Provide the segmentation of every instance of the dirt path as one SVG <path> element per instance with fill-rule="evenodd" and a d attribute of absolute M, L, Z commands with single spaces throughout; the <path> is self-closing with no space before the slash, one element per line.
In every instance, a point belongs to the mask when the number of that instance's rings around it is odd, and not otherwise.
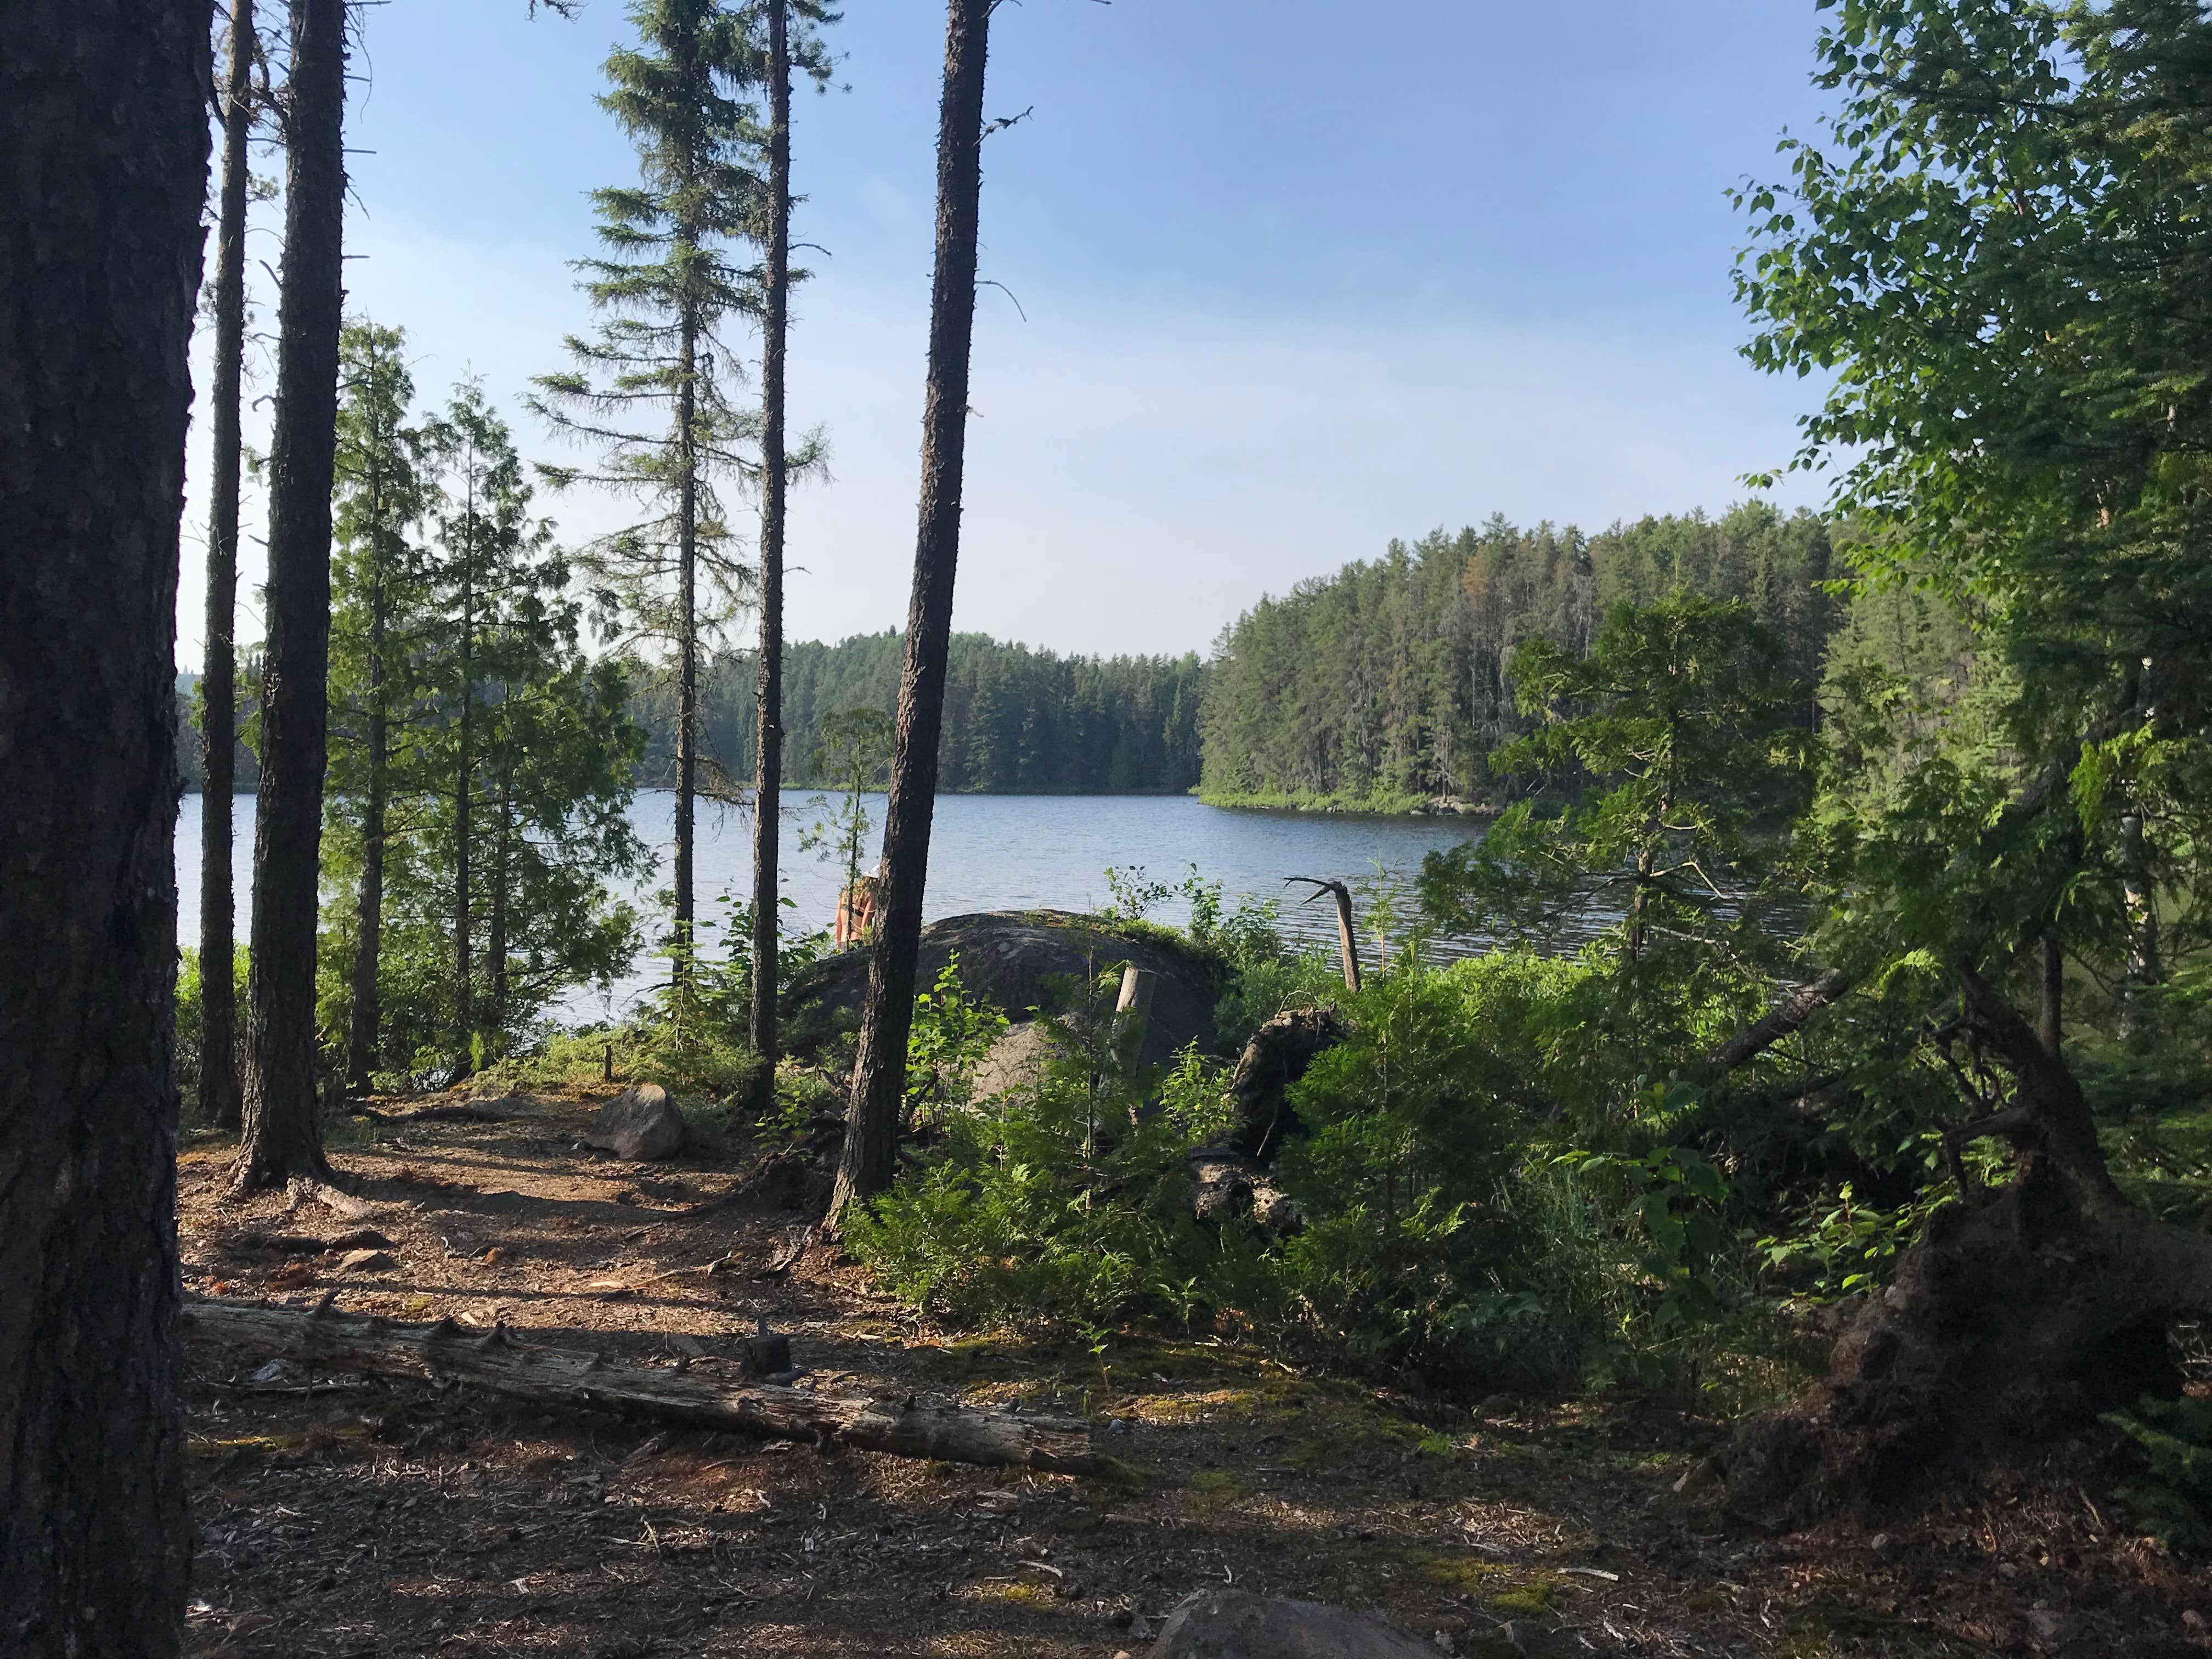
<path fill-rule="evenodd" d="M 239 1207 L 219 1201 L 228 1147 L 201 1140 L 180 1164 L 186 1292 L 307 1305 L 331 1291 L 345 1310 L 492 1325 L 644 1363 L 730 1364 L 760 1316 L 790 1335 L 803 1386 L 1084 1413 L 1128 1474 L 1110 1480 L 1018 1474 L 696 1433 L 381 1381 L 261 1371 L 216 1349 L 193 1350 L 190 1421 L 200 1543 L 191 1624 L 198 1656 L 555 1655 L 597 1659 L 651 1656 L 1097 1656 L 1145 1652 L 1151 1627 L 1184 1593 L 1209 1583 L 1383 1609 L 1447 1651 L 1478 1655 L 2202 1655 L 2212 1587 L 2125 1534 L 2072 1472 L 1869 1534 L 1846 1526 L 1785 1538 L 1731 1535 L 1703 1496 L 1672 1490 L 1720 1437 L 1720 1425 L 1640 1405 L 1455 1404 L 1293 1370 L 1234 1346 L 1126 1340 L 1101 1356 L 938 1331 L 870 1295 L 854 1271 L 816 1249 L 779 1273 L 805 1225 L 792 1164 L 750 1146 L 647 1169 L 603 1162 L 576 1146 L 591 1103 L 547 1099 L 513 1122 L 396 1125 L 333 1157 L 375 1208 L 363 1222 L 270 1197 Z M 243 1233 L 336 1235 L 367 1224 L 386 1237 L 388 1267 L 240 1245 Z"/>

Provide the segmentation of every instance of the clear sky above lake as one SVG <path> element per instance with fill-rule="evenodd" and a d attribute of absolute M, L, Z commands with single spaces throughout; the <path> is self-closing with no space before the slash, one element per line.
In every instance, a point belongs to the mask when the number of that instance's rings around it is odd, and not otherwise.
<path fill-rule="evenodd" d="M 1584 526 L 1740 499 L 1739 475 L 1786 460 L 1807 387 L 1756 376 L 1735 354 L 1747 331 L 1729 289 L 1741 228 L 1723 192 L 1748 173 L 1773 176 L 1779 131 L 1812 126 L 1813 0 L 1023 0 L 994 21 L 988 112 L 1030 117 L 987 145 L 982 263 L 981 295 L 958 625 L 1066 650 L 1198 651 L 1255 599 L 1429 530 L 1504 515 Z M 532 458 L 566 457 L 516 404 L 529 375 L 561 366 L 560 338 L 591 321 L 564 262 L 592 250 L 588 189 L 634 177 L 632 153 L 593 99 L 609 46 L 629 33 L 622 0 L 586 0 L 576 21 L 526 20 L 525 0 L 395 0 L 368 11 L 352 111 L 349 282 L 354 309 L 408 331 L 424 392 L 480 373 Z M 902 623 L 914 532 L 944 7 L 934 0 L 849 0 L 836 91 L 800 97 L 794 125 L 800 237 L 816 274 L 798 302 L 791 373 L 795 416 L 827 430 L 835 482 L 805 489 L 793 508 L 791 635 L 829 639 Z M 188 507 L 179 659 L 198 662 L 204 495 Z M 572 539 L 622 521 L 609 502 L 541 497 Z M 273 270 L 280 252 L 272 211 L 252 248 Z"/>

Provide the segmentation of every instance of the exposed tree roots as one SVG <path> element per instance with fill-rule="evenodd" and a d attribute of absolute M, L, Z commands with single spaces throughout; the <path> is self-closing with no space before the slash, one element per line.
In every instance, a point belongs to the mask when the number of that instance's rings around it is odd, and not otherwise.
<path fill-rule="evenodd" d="M 2073 1076 L 1970 965 L 1961 965 L 1969 1025 L 1986 1051 L 2012 1072 L 2016 1085 L 2008 1106 L 1954 1135 L 2002 1134 L 2021 1156 L 2019 1178 L 2002 1193 L 1975 1193 L 1936 1213 L 1885 1291 L 1872 1299 L 1835 1348 L 1829 1376 L 1788 1407 L 1747 1426 L 1724 1461 L 1732 1504 L 1743 1512 L 1799 1520 L 1826 1510 L 1879 1509 L 1908 1498 L 1940 1471 L 2032 1454 L 2107 1410 L 2179 1388 L 2167 1333 L 2174 1320 L 2212 1310 L 2212 1239 L 2159 1221 L 2129 1203 L 2113 1184 L 2099 1151 L 2088 1108 Z"/>

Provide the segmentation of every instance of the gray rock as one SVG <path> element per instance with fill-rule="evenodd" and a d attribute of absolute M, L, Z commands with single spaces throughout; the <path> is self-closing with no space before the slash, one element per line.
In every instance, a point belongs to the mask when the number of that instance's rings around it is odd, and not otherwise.
<path fill-rule="evenodd" d="M 1353 1613 L 1315 1603 L 1261 1597 L 1225 1587 L 1197 1591 L 1184 1599 L 1170 1613 L 1152 1650 L 1152 1659 L 1433 1659 L 1437 1650 L 1376 1613 Z"/>
<path fill-rule="evenodd" d="M 659 1085 L 638 1084 L 607 1103 L 584 1142 L 629 1161 L 659 1161 L 673 1157 L 685 1137 L 685 1121 Z"/>
<path fill-rule="evenodd" d="M 392 1269 L 399 1265 L 396 1257 L 387 1250 L 363 1248 L 351 1250 L 341 1257 L 338 1265 L 340 1270 L 352 1272 L 372 1272 Z"/>
<path fill-rule="evenodd" d="M 1151 971 L 1158 976 L 1139 1056 L 1146 1064 L 1170 1065 L 1180 1050 L 1194 1041 L 1208 1053 L 1214 1052 L 1214 1010 L 1224 990 L 1213 969 L 1200 956 L 1178 951 L 1164 940 L 1120 937 L 1094 919 L 1065 911 L 1041 910 L 976 914 L 940 920 L 923 931 L 918 982 L 926 987 L 957 952 L 963 989 L 970 998 L 1000 1008 L 1018 1027 L 1053 1009 L 1055 978 L 1087 978 L 1122 963 Z M 823 1016 L 855 1016 L 866 989 L 868 953 L 858 949 L 825 958 L 804 973 L 786 998 L 786 1015 L 799 1026 L 822 1024 Z M 1008 1056 L 1009 1066 L 1034 1062 L 1033 1051 Z"/>

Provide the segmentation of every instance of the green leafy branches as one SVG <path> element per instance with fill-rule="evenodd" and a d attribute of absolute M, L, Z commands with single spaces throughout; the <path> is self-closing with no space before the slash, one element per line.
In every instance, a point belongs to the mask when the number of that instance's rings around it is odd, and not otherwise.
<path fill-rule="evenodd" d="M 1492 757 L 1499 772 L 1546 787 L 1502 815 L 1483 838 L 1425 859 L 1419 890 L 1425 915 L 1445 931 L 1550 938 L 1608 915 L 1619 917 L 1615 937 L 1626 982 L 1710 975 L 1739 983 L 1769 969 L 1778 953 L 1770 917 L 1788 894 L 1775 886 L 1775 845 L 1753 833 L 1759 817 L 1790 812 L 1808 782 L 1808 735 L 1796 722 L 1803 696 L 1784 671 L 1782 643 L 1740 603 L 1682 595 L 1645 608 L 1618 607 L 1607 617 L 1587 659 L 1537 640 L 1517 652 L 1512 668 L 1521 708 L 1545 723 Z M 1554 808 L 1547 800 L 1571 787 L 1578 796 Z"/>

